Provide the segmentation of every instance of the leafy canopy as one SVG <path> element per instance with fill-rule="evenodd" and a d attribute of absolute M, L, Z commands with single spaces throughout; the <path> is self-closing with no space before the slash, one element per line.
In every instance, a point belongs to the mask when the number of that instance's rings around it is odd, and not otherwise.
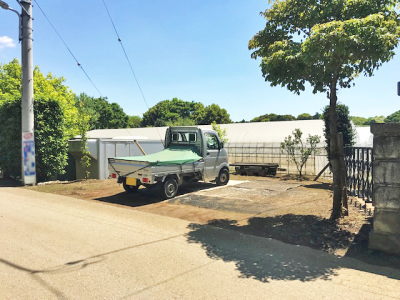
<path fill-rule="evenodd" d="M 56 77 L 49 73 L 46 75 L 42 73 L 38 67 L 35 67 L 34 72 L 34 98 L 43 101 L 55 101 L 59 103 L 61 109 L 65 119 L 63 123 L 63 127 L 65 131 L 65 136 L 67 139 L 78 133 L 76 125 L 77 121 L 77 109 L 75 105 L 75 97 L 73 93 L 64 83 L 65 79 L 62 77 Z M 0 106 L 5 100 L 18 101 L 21 99 L 21 79 L 22 75 L 21 70 L 21 66 L 18 60 L 16 58 L 7 64 L 0 64 Z"/>
<path fill-rule="evenodd" d="M 161 126 L 184 125 L 209 124 L 213 122 L 222 123 L 229 123 L 231 122 L 229 114 L 226 110 L 215 104 L 210 105 L 205 107 L 201 102 L 186 101 L 176 98 L 159 102 L 143 114 L 142 126 L 155 126 L 159 127 Z"/>
<path fill-rule="evenodd" d="M 124 128 L 128 127 L 129 117 L 117 103 L 108 103 L 107 98 L 101 97 L 97 98 L 89 96 L 83 93 L 76 97 L 76 105 L 79 109 L 80 106 L 89 117 L 87 121 L 89 122 L 88 130 L 97 129 L 105 129 Z"/>
<path fill-rule="evenodd" d="M 392 58 L 400 36 L 399 16 L 395 10 L 396 0 L 278 0 L 273 2 L 272 7 L 261 13 L 267 21 L 265 28 L 256 34 L 249 43 L 253 58 L 261 58 L 261 69 L 265 80 L 270 82 L 272 86 L 281 85 L 296 93 L 304 91 L 306 82 L 311 84 L 314 93 L 329 91 L 333 82 L 344 89 L 351 86 L 355 78 L 360 74 L 372 76 L 374 71 Z"/>
<path fill-rule="evenodd" d="M 128 121 L 128 128 L 139 128 L 141 126 L 142 118 L 139 116 L 129 116 Z"/>
<path fill-rule="evenodd" d="M 385 116 L 376 116 L 367 118 L 356 116 L 351 116 L 350 118 L 354 125 L 359 126 L 368 126 L 372 124 L 373 123 L 383 123 L 385 120 Z"/>
<path fill-rule="evenodd" d="M 397 111 L 390 115 L 385 118 L 384 121 L 387 123 L 400 123 L 400 110 L 398 111 Z"/>

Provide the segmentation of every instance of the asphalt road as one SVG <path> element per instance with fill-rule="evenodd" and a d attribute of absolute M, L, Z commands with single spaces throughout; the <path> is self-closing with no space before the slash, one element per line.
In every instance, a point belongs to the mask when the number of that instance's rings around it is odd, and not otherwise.
<path fill-rule="evenodd" d="M 262 238 L 200 224 L 191 224 L 186 221 L 104 204 L 99 202 L 82 200 L 16 188 L 0 187 L 0 299 L 100 298 L 105 299 L 134 298 L 143 299 L 151 298 L 172 299 L 176 298 L 205 299 L 211 298 L 230 299 L 262 298 L 275 299 L 400 299 L 400 275 L 398 271 L 390 268 L 369 265 L 350 258 L 339 258 L 310 248 L 286 244 L 275 240 Z"/>

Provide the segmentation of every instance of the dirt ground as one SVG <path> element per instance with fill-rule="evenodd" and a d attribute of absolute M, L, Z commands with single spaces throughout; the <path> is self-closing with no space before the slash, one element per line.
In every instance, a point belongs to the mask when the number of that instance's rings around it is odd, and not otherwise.
<path fill-rule="evenodd" d="M 86 200 L 99 201 L 112 205 L 124 206 L 128 208 L 187 220 L 197 224 L 208 224 L 263 237 L 277 239 L 291 244 L 308 246 L 341 256 L 345 255 L 363 259 L 375 264 L 392 265 L 400 265 L 400 258 L 372 252 L 368 250 L 368 234 L 371 229 L 371 218 L 364 210 L 349 204 L 349 216 L 342 219 L 338 222 L 332 222 L 329 218 L 332 205 L 332 197 L 329 182 L 299 181 L 282 178 L 258 177 L 232 175 L 230 180 L 237 181 L 234 185 L 216 188 L 214 184 L 200 183 L 194 183 L 181 187 L 179 196 L 169 201 L 162 201 L 157 189 L 140 189 L 138 193 L 130 194 L 125 192 L 121 185 L 117 184 L 115 180 L 92 180 L 61 184 L 54 184 L 42 185 L 28 188 L 38 191 L 53 193 L 69 196 Z"/>

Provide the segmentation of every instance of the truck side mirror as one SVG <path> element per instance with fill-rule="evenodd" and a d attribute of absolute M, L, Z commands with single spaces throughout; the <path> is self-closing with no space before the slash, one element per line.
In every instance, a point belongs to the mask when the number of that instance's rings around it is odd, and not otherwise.
<path fill-rule="evenodd" d="M 224 142 L 220 142 L 220 149 L 224 148 Z"/>

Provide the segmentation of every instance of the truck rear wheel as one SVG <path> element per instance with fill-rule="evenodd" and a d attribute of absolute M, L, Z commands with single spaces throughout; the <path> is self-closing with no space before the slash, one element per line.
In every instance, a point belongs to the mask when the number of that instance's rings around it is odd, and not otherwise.
<path fill-rule="evenodd" d="M 229 173 L 228 169 L 223 168 L 219 173 L 218 177 L 216 179 L 216 184 L 222 186 L 222 185 L 226 185 L 229 181 Z"/>
<path fill-rule="evenodd" d="M 162 186 L 161 192 L 164 199 L 170 199 L 174 198 L 177 194 L 178 190 L 178 183 L 176 179 L 171 177 L 168 177 L 164 182 Z"/>
<path fill-rule="evenodd" d="M 126 177 L 123 181 L 123 187 L 125 191 L 129 193 L 133 193 L 138 191 L 139 185 L 137 184 L 134 186 L 126 184 Z"/>

